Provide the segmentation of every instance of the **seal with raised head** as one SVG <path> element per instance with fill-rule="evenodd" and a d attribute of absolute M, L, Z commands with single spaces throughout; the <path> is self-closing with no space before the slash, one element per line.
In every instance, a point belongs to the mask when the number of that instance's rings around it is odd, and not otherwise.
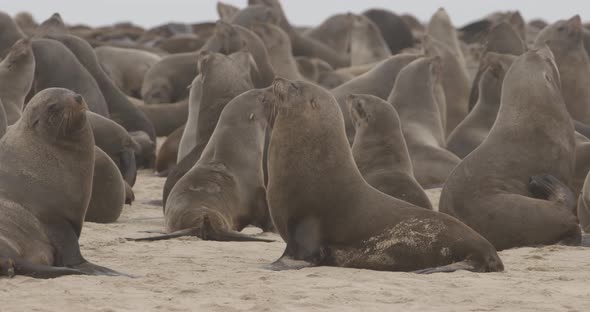
<path fill-rule="evenodd" d="M 579 14 L 567 20 L 561 20 L 545 28 L 540 32 L 535 41 L 535 45 L 540 46 L 547 44 L 555 57 L 555 62 L 557 65 L 561 79 L 561 85 L 563 97 L 568 111 L 574 120 L 590 125 L 590 90 L 587 85 L 590 85 L 590 60 L 584 48 L 582 35 L 583 29 L 582 23 Z"/>
<path fill-rule="evenodd" d="M 397 76 L 402 68 L 417 58 L 418 55 L 403 53 L 391 57 L 379 63 L 371 70 L 335 88 L 331 91 L 337 100 L 343 113 L 346 127 L 347 136 L 351 145 L 354 138 L 354 127 L 351 120 L 346 103 L 346 97 L 351 94 L 368 94 L 376 96 L 383 99 L 387 98 L 393 87 Z"/>
<path fill-rule="evenodd" d="M 450 173 L 461 160 L 445 148 L 445 135 L 441 119 L 440 107 L 438 103 L 439 99 L 436 95 L 437 84 L 441 84 L 442 75 L 440 57 L 423 57 L 412 62 L 400 71 L 388 100 L 398 112 L 401 121 L 402 129 L 408 148 L 413 165 L 415 177 L 424 188 L 441 187 Z"/>
<path fill-rule="evenodd" d="M 38 38 L 40 39 L 33 39 L 32 46 L 35 59 L 35 75 L 33 87 L 36 93 L 46 88 L 55 87 L 65 88 L 81 94 L 87 103 L 91 111 L 108 118 L 109 114 L 108 107 L 104 97 L 96 81 L 88 71 L 78 60 L 74 54 L 65 46 L 60 42 L 55 40 Z"/>
<path fill-rule="evenodd" d="M 48 88 L 36 94 L 27 105 L 20 120 L 12 126 L 0 141 L 0 255 L 0 263 L 3 275 L 25 275 L 41 278 L 51 278 L 64 275 L 79 274 L 102 275 L 121 275 L 115 271 L 89 263 L 82 257 L 78 242 L 92 190 L 94 159 L 94 142 L 91 128 L 86 118 L 87 105 L 81 96 L 69 90 L 58 88 Z"/>
<path fill-rule="evenodd" d="M 25 99 L 32 86 L 35 72 L 35 59 L 33 55 L 30 39 L 19 39 L 11 48 L 7 56 L 0 64 L 0 94 L 6 115 L 8 125 L 14 124 L 20 118 L 23 107 L 24 107 Z"/>
<path fill-rule="evenodd" d="M 297 63 L 292 53 L 291 43 L 287 34 L 279 27 L 269 23 L 257 24 L 251 26 L 250 29 L 262 39 L 268 51 L 269 59 L 275 75 L 289 79 L 302 79 L 302 77 L 299 73 Z"/>
<path fill-rule="evenodd" d="M 237 60 L 219 53 L 205 53 L 199 59 L 199 65 L 202 77 L 202 91 L 196 123 L 196 142 L 195 146 L 170 172 L 166 180 L 163 191 L 163 203 L 165 206 L 168 195 L 172 188 L 181 177 L 192 168 L 199 159 L 213 132 L 217 124 L 220 115 L 224 107 L 236 96 L 248 90 L 253 88 L 252 82 L 249 73 L 251 71 L 246 69 L 251 63 L 240 64 L 239 60 Z M 241 54 L 249 54 L 246 52 L 238 52 Z"/>
<path fill-rule="evenodd" d="M 282 257 L 272 265 L 273 269 L 299 268 L 316 265 L 323 265 L 393 271 L 416 271 L 423 273 L 446 272 L 464 269 L 479 272 L 502 271 L 503 265 L 493 246 L 477 233 L 456 219 L 444 214 L 421 208 L 387 195 L 370 186 L 362 177 L 355 163 L 347 140 L 341 111 L 334 97 L 323 88 L 306 82 L 293 82 L 277 78 L 272 88 L 275 98 L 276 114 L 269 149 L 269 178 L 267 197 L 273 222 L 287 245 Z"/>
<path fill-rule="evenodd" d="M 85 217 L 85 221 L 100 223 L 111 223 L 117 221 L 122 211 L 126 201 L 127 196 L 132 197 L 132 194 L 125 194 L 132 189 L 127 190 L 121 174 L 116 165 L 108 155 L 98 147 L 95 146 L 95 152 L 94 171 L 92 187 L 92 194 Z"/>
<path fill-rule="evenodd" d="M 399 117 L 392 105 L 380 98 L 370 95 L 353 95 L 347 96 L 347 102 L 350 107 L 350 113 L 356 132 L 354 142 L 352 146 L 352 153 L 356 164 L 364 179 L 372 186 L 386 194 L 423 208 L 432 209 L 432 205 L 426 194 L 414 176 L 413 168 L 402 131 Z"/>
<path fill-rule="evenodd" d="M 11 16 L 1 11 L 0 12 L 0 59 L 2 59 L 8 54 L 10 49 L 15 42 L 24 37 L 22 31 L 20 30 Z"/>
<path fill-rule="evenodd" d="M 446 180 L 440 199 L 440 211 L 453 215 L 484 236 L 499 250 L 516 247 L 562 243 L 575 246 L 580 243 L 581 235 L 575 212 L 576 200 L 569 187 L 573 176 L 575 152 L 574 129 L 561 94 L 559 73 L 550 49 L 546 46 L 538 50 L 528 51 L 516 59 L 506 74 L 503 82 L 500 108 L 495 122 L 489 134 L 479 147 L 466 157 Z"/>
<path fill-rule="evenodd" d="M 273 228 L 267 204 L 263 172 L 263 158 L 266 135 L 272 112 L 272 100 L 265 90 L 256 89 L 248 91 L 231 100 L 224 108 L 215 129 L 198 162 L 175 184 L 167 200 L 164 211 L 167 234 L 134 240 L 155 240 L 172 238 L 182 236 L 196 236 L 206 240 L 229 241 L 270 241 L 238 233 L 248 225 L 254 225 L 267 232 Z"/>
<path fill-rule="evenodd" d="M 383 38 L 387 44 L 392 54 L 398 54 L 404 49 L 412 47 L 414 44 L 413 34 L 408 26 L 401 17 L 390 11 L 383 9 L 370 9 L 362 13 L 362 14 L 372 20 L 379 29 Z"/>
<path fill-rule="evenodd" d="M 489 52 L 482 58 L 480 66 L 481 74 L 478 73 L 479 80 L 477 101 L 474 107 L 463 121 L 452 131 L 447 140 L 447 149 L 462 159 L 474 150 L 487 136 L 496 118 L 500 103 L 502 84 L 505 74 L 516 57 L 512 55 Z"/>
<path fill-rule="evenodd" d="M 371 19 L 363 15 L 355 15 L 353 18 L 353 25 L 350 37 L 350 50 L 351 66 L 354 66 L 373 63 L 381 61 L 392 55 L 392 54 L 379 29 Z"/>

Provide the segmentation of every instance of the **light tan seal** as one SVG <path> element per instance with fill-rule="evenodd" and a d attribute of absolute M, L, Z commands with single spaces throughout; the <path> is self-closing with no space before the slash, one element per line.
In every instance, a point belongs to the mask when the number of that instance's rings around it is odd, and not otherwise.
<path fill-rule="evenodd" d="M 377 97 L 369 95 L 349 95 L 347 99 L 356 134 L 352 149 L 352 153 L 356 164 L 367 183 L 384 193 L 420 207 L 432 209 L 431 203 L 423 189 L 414 177 L 413 168 L 401 127 L 399 116 L 391 104 Z"/>
<path fill-rule="evenodd" d="M 269 149 L 269 179 L 267 196 L 273 222 L 287 245 L 282 257 L 272 265 L 273 269 L 294 269 L 317 265 L 324 265 L 390 271 L 417 271 L 421 273 L 446 272 L 462 269 L 480 272 L 503 271 L 503 265 L 493 246 L 477 233 L 456 219 L 440 213 L 418 207 L 387 195 L 370 186 L 362 177 L 354 161 L 346 135 L 341 111 L 334 97 L 324 89 L 311 83 L 276 79 L 273 85 L 277 114 L 272 131 Z"/>
<path fill-rule="evenodd" d="M 2 269 L 2 275 L 25 275 L 41 278 L 49 278 L 74 274 L 105 275 L 121 275 L 112 270 L 89 263 L 82 257 L 78 242 L 92 190 L 94 159 L 94 142 L 90 126 L 86 119 L 87 106 L 81 96 L 69 90 L 57 88 L 48 88 L 35 95 L 26 107 L 20 120 L 14 124 L 0 141 L 0 237 L 0 265 Z M 26 192 L 22 191 L 26 184 Z"/>
<path fill-rule="evenodd" d="M 561 95 L 559 73 L 550 50 L 546 45 L 543 49 L 528 51 L 516 59 L 506 74 L 502 87 L 501 103 L 497 118 L 489 134 L 482 144 L 462 161 L 448 178 L 442 191 L 439 207 L 440 211 L 455 216 L 488 239 L 499 250 L 516 247 L 562 243 L 570 245 L 580 244 L 581 234 L 575 212 L 576 200 L 569 187 L 573 176 L 575 149 L 573 125 Z"/>
<path fill-rule="evenodd" d="M 442 124 L 439 101 L 436 94 L 437 86 L 443 78 L 440 58 L 436 57 L 426 58 L 422 57 L 412 62 L 400 71 L 388 100 L 398 112 L 401 121 L 402 129 L 408 148 L 413 165 L 415 177 L 424 188 L 441 187 L 450 173 L 461 160 L 445 148 L 445 135 Z"/>

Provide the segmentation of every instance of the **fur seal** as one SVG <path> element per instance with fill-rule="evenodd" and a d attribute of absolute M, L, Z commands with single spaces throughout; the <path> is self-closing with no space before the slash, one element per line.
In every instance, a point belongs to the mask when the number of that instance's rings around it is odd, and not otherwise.
<path fill-rule="evenodd" d="M 350 35 L 350 50 L 351 66 L 354 66 L 378 62 L 392 55 L 387 44 L 383 38 L 379 29 L 369 18 L 363 15 L 357 15 L 353 17 L 353 26 Z"/>
<path fill-rule="evenodd" d="M 50 87 L 59 87 L 68 89 L 81 94 L 87 103 L 91 111 L 106 117 L 109 116 L 108 106 L 102 94 L 98 85 L 92 76 L 69 49 L 61 43 L 55 40 L 38 38 L 40 39 L 33 39 L 32 44 L 35 60 L 35 68 L 34 89 L 35 93 Z"/>
<path fill-rule="evenodd" d="M 11 48 L 5 59 L 0 64 L 0 94 L 6 115 L 8 125 L 14 124 L 20 117 L 25 101 L 27 95 L 31 89 L 34 77 L 35 69 L 35 62 L 30 39 L 19 39 Z"/>
<path fill-rule="evenodd" d="M 94 142 L 91 129 L 85 114 L 87 106 L 81 95 L 65 89 L 57 88 L 48 88 L 37 93 L 27 105 L 20 120 L 12 126 L 0 141 L 0 201 L 1 227 L 0 259 L 3 274 L 12 275 L 26 275 L 38 278 L 49 278 L 74 274 L 103 275 L 122 275 L 114 271 L 89 263 L 81 255 L 78 242 L 92 190 L 94 155 Z M 24 162 L 21 155 L 30 155 Z M 27 185 L 27 191 L 23 193 L 23 185 Z"/>
<path fill-rule="evenodd" d="M 415 178 L 411 161 L 401 128 L 401 124 L 397 113 L 392 105 L 380 98 L 370 95 L 353 95 L 347 96 L 347 103 L 350 107 L 350 113 L 355 129 L 355 138 L 352 147 L 352 154 L 360 172 L 367 183 L 386 194 L 423 208 L 432 209 L 432 205 L 425 192 Z"/>
<path fill-rule="evenodd" d="M 492 28 L 487 36 L 486 42 L 482 54 L 484 56 L 489 52 L 494 52 L 502 54 L 508 54 L 517 56 L 525 52 L 527 49 L 525 42 L 521 39 L 513 27 L 509 23 L 502 22 Z M 478 100 L 479 94 L 479 83 L 481 75 L 483 74 L 485 63 L 480 61 L 478 68 L 478 70 L 472 83 L 468 106 L 469 111 L 471 111 Z"/>
<path fill-rule="evenodd" d="M 156 157 L 155 151 L 157 147 L 156 145 L 156 141 L 151 138 L 146 132 L 142 131 L 130 131 L 129 134 L 135 144 L 135 151 L 137 167 L 140 168 L 144 168 L 153 169 L 155 165 Z"/>
<path fill-rule="evenodd" d="M 376 96 L 385 100 L 390 93 L 398 74 L 402 68 L 417 58 L 417 55 L 404 53 L 390 57 L 377 65 L 371 70 L 339 86 L 331 91 L 337 100 L 342 110 L 345 121 L 347 136 L 351 145 L 354 138 L 354 127 L 351 120 L 345 100 L 348 95 L 353 94 L 367 94 Z"/>
<path fill-rule="evenodd" d="M 444 43 L 439 41 L 434 38 L 427 35 L 424 39 L 423 46 L 426 55 L 432 57 L 439 56 L 441 60 L 441 64 L 442 76 L 446 78 L 441 81 L 444 92 L 445 102 L 445 108 L 441 107 L 441 112 L 443 120 L 443 128 L 445 132 L 445 136 L 448 136 L 463 119 L 467 116 L 470 91 L 470 81 L 464 65 L 462 65 L 459 59 L 453 51 Z"/>
<path fill-rule="evenodd" d="M 231 99 L 253 87 L 248 68 L 251 62 L 241 63 L 237 60 L 219 53 L 208 53 L 203 55 L 199 59 L 199 67 L 203 78 L 202 85 L 201 99 L 199 101 L 199 111 L 197 115 L 196 128 L 196 145 L 170 172 L 165 183 L 163 193 L 163 204 L 166 205 L 166 200 L 171 189 L 176 183 L 187 171 L 191 169 L 201 156 L 203 150 L 207 144 L 217 124 L 220 115 L 223 109 Z M 248 52 L 239 52 L 246 55 Z"/>
<path fill-rule="evenodd" d="M 147 104 L 171 103 L 180 101 L 188 97 L 188 92 L 187 87 L 197 74 L 196 57 L 196 52 L 187 52 L 162 57 L 159 61 L 151 66 L 145 74 L 141 90 L 141 98 Z"/>
<path fill-rule="evenodd" d="M 554 244 L 559 242 L 570 245 L 578 245 L 582 239 L 575 212 L 576 200 L 569 187 L 573 175 L 575 142 L 573 125 L 561 95 L 559 73 L 550 49 L 546 46 L 540 49 L 528 51 L 516 59 L 506 74 L 503 82 L 500 108 L 495 122 L 489 134 L 479 147 L 466 157 L 446 180 L 440 199 L 440 211 L 455 216 L 484 236 L 499 250 L 515 247 Z"/>
<path fill-rule="evenodd" d="M 371 9 L 361 13 L 370 19 L 378 27 L 383 38 L 387 44 L 392 55 L 400 53 L 401 51 L 414 45 L 414 39 L 410 29 L 400 16 L 388 10 L 380 9 Z"/>
<path fill-rule="evenodd" d="M 92 187 L 92 194 L 85 217 L 85 221 L 100 223 L 110 223 L 114 222 L 119 218 L 126 200 L 126 190 L 125 183 L 118 168 L 108 155 L 99 148 L 95 146 L 95 154 L 94 171 Z"/>
<path fill-rule="evenodd" d="M 440 108 L 436 94 L 437 84 L 440 84 L 443 77 L 441 59 L 437 57 L 422 57 L 409 64 L 400 71 L 388 100 L 398 112 L 401 122 L 402 129 L 413 165 L 415 178 L 425 188 L 441 187 L 452 170 L 461 160 L 445 148 L 445 137 L 441 117 Z"/>
<path fill-rule="evenodd" d="M 353 28 L 354 15 L 351 13 L 345 13 L 341 14 L 336 14 L 329 17 L 319 25 L 305 32 L 304 35 L 310 38 L 312 38 L 326 45 L 335 51 L 349 51 L 351 43 L 351 35 Z"/>
<path fill-rule="evenodd" d="M 585 180 L 582 188 L 581 193 L 578 199 L 577 208 L 577 215 L 579 219 L 580 225 L 582 229 L 586 233 L 590 233 L 590 174 L 588 174 Z"/>
<path fill-rule="evenodd" d="M 206 42 L 207 38 L 203 38 L 195 34 L 183 34 L 181 35 L 175 35 L 169 38 L 162 39 L 156 43 L 155 47 L 160 49 L 171 54 L 181 53 L 192 52 L 199 50 Z"/>
<path fill-rule="evenodd" d="M 452 131 L 447 140 L 447 149 L 462 159 L 474 150 L 487 136 L 496 118 L 500 103 L 503 79 L 510 66 L 516 57 L 512 55 L 490 52 L 481 60 L 480 69 L 478 72 L 479 81 L 478 90 L 478 99 L 474 107 L 463 121 Z"/>
<path fill-rule="evenodd" d="M 185 126 L 183 125 L 171 133 L 162 144 L 159 149 L 156 160 L 156 164 L 155 169 L 157 175 L 161 177 L 166 177 L 171 169 L 176 166 L 177 162 L 177 155 L 180 143 L 184 130 Z"/>
<path fill-rule="evenodd" d="M 229 4 L 224 3 L 218 0 L 216 8 L 218 13 L 219 19 L 223 20 L 224 21 L 230 21 L 240 10 L 239 8 Z"/>
<path fill-rule="evenodd" d="M 114 121 L 91 112 L 87 112 L 87 118 L 92 129 L 95 145 L 108 155 L 114 162 L 119 169 L 124 180 L 132 186 L 134 185 L 136 180 L 137 166 L 135 154 L 136 147 L 134 141 L 125 129 Z"/>
<path fill-rule="evenodd" d="M 439 8 L 432 16 L 427 26 L 427 34 L 431 37 L 442 43 L 452 51 L 452 53 L 457 59 L 462 68 L 466 70 L 466 63 L 456 29 L 453 25 L 449 16 L 444 8 Z"/>
<path fill-rule="evenodd" d="M 78 37 L 71 35 L 53 35 L 49 38 L 60 41 L 63 44 L 76 56 L 79 61 L 93 77 L 97 83 L 106 101 L 110 118 L 121 125 L 129 132 L 138 131 L 142 131 L 148 134 L 151 139 L 155 142 L 156 136 L 154 127 L 145 115 L 127 99 L 126 95 L 111 81 L 100 65 L 92 47 L 84 40 Z M 142 155 L 142 157 L 155 159 L 155 149 L 151 151 L 147 151 L 149 155 Z"/>
<path fill-rule="evenodd" d="M 146 105 L 141 101 L 136 101 L 135 105 L 145 114 L 154 126 L 157 137 L 167 136 L 179 127 L 185 124 L 187 120 L 188 106 L 189 99 L 186 98 L 178 102 L 172 103 L 167 103 L 159 105 Z"/>
<path fill-rule="evenodd" d="M 190 87 L 188 111 L 188 117 L 178 146 L 176 163 L 178 163 L 196 147 L 197 143 L 197 134 L 200 106 L 203 89 L 203 75 L 199 74 L 193 81 Z"/>
<path fill-rule="evenodd" d="M 10 15 L 0 11 L 0 59 L 4 59 L 15 42 L 24 37 L 23 33 L 20 30 Z"/>
<path fill-rule="evenodd" d="M 582 30 L 583 30 L 580 16 L 576 15 L 568 20 L 561 20 L 545 28 L 540 32 L 535 41 L 535 45 L 540 46 L 547 44 L 555 56 L 555 61 L 558 67 L 561 78 L 561 85 L 563 97 L 568 111 L 572 118 L 585 124 L 590 126 L 590 89 L 587 88 L 590 84 L 590 61 L 583 45 Z"/>
<path fill-rule="evenodd" d="M 263 156 L 267 129 L 272 112 L 271 101 L 264 90 L 257 89 L 248 91 L 236 97 L 227 104 L 221 113 L 218 123 L 198 162 L 178 181 L 171 191 L 165 206 L 165 221 L 168 234 L 135 240 L 156 240 L 184 236 L 197 236 L 205 240 L 230 241 L 269 241 L 238 233 L 250 223 L 266 231 L 273 229 L 267 204 L 263 172 Z"/>
<path fill-rule="evenodd" d="M 256 24 L 250 27 L 250 28 L 255 34 L 259 36 L 264 43 L 268 51 L 269 59 L 275 75 L 287 78 L 288 79 L 302 79 L 302 77 L 299 73 L 297 63 L 292 54 L 291 42 L 288 36 L 280 27 L 267 23 L 263 24 Z"/>
<path fill-rule="evenodd" d="M 95 52 L 102 67 L 116 85 L 126 94 L 137 98 L 141 97 L 141 90 L 145 75 L 148 70 L 162 58 L 158 55 L 150 52 L 135 49 L 121 48 L 109 46 L 103 46 L 95 48 Z"/>
<path fill-rule="evenodd" d="M 269 147 L 269 178 L 267 197 L 273 221 L 278 231 L 287 244 L 285 251 L 279 260 L 272 264 L 271 269 L 289 269 L 320 265 L 324 265 L 392 271 L 416 271 L 423 273 L 446 272 L 464 269 L 479 272 L 502 271 L 503 265 L 493 246 L 477 233 L 457 220 L 444 214 L 418 207 L 387 195 L 370 186 L 362 177 L 355 163 L 347 140 L 341 111 L 334 97 L 326 90 L 313 84 L 299 81 L 294 82 L 276 78 L 272 88 L 275 98 L 276 115 Z"/>
<path fill-rule="evenodd" d="M 54 13 L 47 19 L 40 24 L 36 31 L 35 36 L 39 37 L 43 37 L 49 35 L 61 35 L 69 33 L 68 29 L 59 13 Z"/>

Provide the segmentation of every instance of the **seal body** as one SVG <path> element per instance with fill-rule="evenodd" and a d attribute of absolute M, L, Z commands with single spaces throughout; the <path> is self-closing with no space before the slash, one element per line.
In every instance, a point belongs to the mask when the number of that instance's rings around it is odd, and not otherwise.
<path fill-rule="evenodd" d="M 455 216 L 487 238 L 498 249 L 526 246 L 553 244 L 560 242 L 574 245 L 580 242 L 580 231 L 575 213 L 575 198 L 570 189 L 574 165 L 574 132 L 572 123 L 561 95 L 559 74 L 550 49 L 544 48 L 527 52 L 516 59 L 506 74 L 502 87 L 501 103 L 497 118 L 489 134 L 482 144 L 464 159 L 447 179 L 440 198 L 440 211 Z"/>
<path fill-rule="evenodd" d="M 126 188 L 125 183 L 117 167 L 108 155 L 97 147 L 95 147 L 95 156 L 94 171 L 92 187 L 92 194 L 85 217 L 85 221 L 101 223 L 109 223 L 117 221 L 122 211 L 126 198 Z"/>

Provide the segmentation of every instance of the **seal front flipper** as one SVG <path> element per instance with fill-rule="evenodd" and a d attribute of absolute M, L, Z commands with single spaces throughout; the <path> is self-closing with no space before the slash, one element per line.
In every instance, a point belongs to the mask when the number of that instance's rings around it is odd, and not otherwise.
<path fill-rule="evenodd" d="M 571 210 L 574 215 L 577 215 L 577 207 L 576 198 L 573 194 L 570 188 L 560 181 L 555 177 L 551 175 L 537 175 L 529 177 L 529 191 L 535 198 L 558 202 L 562 204 L 567 208 Z"/>
<path fill-rule="evenodd" d="M 420 274 L 445 273 L 454 272 L 460 270 L 464 270 L 474 272 L 481 272 L 468 261 L 461 261 L 447 265 L 438 267 L 429 268 L 413 271 L 413 273 Z"/>
<path fill-rule="evenodd" d="M 303 260 L 296 260 L 288 256 L 283 256 L 271 264 L 264 267 L 270 270 L 276 271 L 291 270 L 297 270 L 309 267 L 313 267 L 317 265 Z"/>
<path fill-rule="evenodd" d="M 16 275 L 22 275 L 37 278 L 46 279 L 69 275 L 86 275 L 86 273 L 76 269 L 65 267 L 58 267 L 43 265 L 32 264 L 24 260 L 17 259 L 16 261 L 9 258 L 0 258 L 0 276 L 8 276 L 10 279 Z"/>
<path fill-rule="evenodd" d="M 128 274 L 118 272 L 108 268 L 104 267 L 86 261 L 82 263 L 71 267 L 71 269 L 78 271 L 83 273 L 81 274 L 93 275 L 114 276 L 118 276 L 135 277 Z"/>

